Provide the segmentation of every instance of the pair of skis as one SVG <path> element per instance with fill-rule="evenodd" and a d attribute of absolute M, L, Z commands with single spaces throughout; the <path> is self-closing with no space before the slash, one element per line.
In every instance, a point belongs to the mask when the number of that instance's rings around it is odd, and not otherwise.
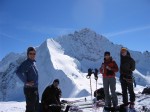
<path fill-rule="evenodd" d="M 84 103 L 86 104 L 80 104 L 79 107 L 82 107 L 82 109 L 88 108 L 92 107 L 94 110 L 98 110 L 99 108 L 103 108 L 104 112 L 106 111 L 107 112 L 137 112 L 135 108 L 128 107 L 128 105 L 132 105 L 134 103 L 130 102 L 126 103 L 128 104 L 122 104 L 116 107 L 105 107 L 105 103 L 104 100 L 98 100 L 100 101 L 96 101 L 94 104 L 90 103 L 92 104 L 89 103 L 89 104 Z M 91 105 L 93 106 L 85 106 L 87 105 Z M 83 107 L 81 106 L 83 105 Z"/>
<path fill-rule="evenodd" d="M 123 104 L 116 107 L 105 107 L 105 103 L 104 100 L 100 100 L 98 101 L 94 102 L 96 103 L 88 102 L 81 102 L 71 101 L 67 101 L 66 100 L 67 104 L 66 110 L 68 110 L 64 112 L 79 112 L 87 108 L 90 108 L 94 110 L 99 110 L 101 107 L 104 111 L 105 112 L 138 112 L 134 109 L 136 108 L 130 108 L 127 106 L 133 103 L 130 102 L 126 104 Z M 75 102 L 73 103 L 69 104 L 71 103 L 69 102 Z"/>
<path fill-rule="evenodd" d="M 83 102 L 80 102 L 76 103 L 78 102 L 68 105 L 70 104 L 66 103 L 68 104 L 66 108 L 66 111 L 64 112 L 81 112 L 85 109 L 91 108 L 90 109 L 96 110 L 100 108 L 102 108 L 102 110 L 105 104 L 106 103 L 102 100 L 100 100 L 94 103 L 92 102 L 85 102 L 81 103 Z"/>

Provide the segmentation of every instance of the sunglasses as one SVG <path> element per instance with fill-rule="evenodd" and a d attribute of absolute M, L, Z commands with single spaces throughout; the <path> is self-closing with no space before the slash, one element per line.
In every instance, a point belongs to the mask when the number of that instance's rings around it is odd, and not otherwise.
<path fill-rule="evenodd" d="M 36 53 L 29 53 L 29 55 L 36 55 Z"/>
<path fill-rule="evenodd" d="M 105 55 L 105 57 L 111 56 L 109 55 Z"/>

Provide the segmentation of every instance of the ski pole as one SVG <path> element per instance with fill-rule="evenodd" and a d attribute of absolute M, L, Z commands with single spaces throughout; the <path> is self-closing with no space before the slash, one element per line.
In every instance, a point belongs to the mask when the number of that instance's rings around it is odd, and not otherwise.
<path fill-rule="evenodd" d="M 91 95 L 91 101 L 92 99 L 92 89 L 91 80 L 91 76 L 90 78 L 90 83 Z"/>

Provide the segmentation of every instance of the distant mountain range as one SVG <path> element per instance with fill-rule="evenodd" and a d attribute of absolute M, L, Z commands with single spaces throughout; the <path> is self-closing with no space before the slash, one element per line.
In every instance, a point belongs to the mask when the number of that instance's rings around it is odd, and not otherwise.
<path fill-rule="evenodd" d="M 99 68 L 103 60 L 103 56 L 105 51 L 110 51 L 113 58 L 117 63 L 119 67 L 120 55 L 120 50 L 123 45 L 118 45 L 114 44 L 105 37 L 89 29 L 86 28 L 79 31 L 76 31 L 72 34 L 61 36 L 56 38 L 52 38 L 48 39 L 40 45 L 40 46 L 36 48 L 37 52 L 37 56 L 36 58 L 37 62 L 37 66 L 39 73 L 39 88 L 40 96 L 47 85 L 51 84 L 54 79 L 56 78 L 60 79 L 60 88 L 62 89 L 63 97 L 79 97 L 86 96 L 90 94 L 89 80 L 86 77 L 88 68 Z M 11 53 L 6 56 L 0 62 L 0 100 L 15 100 L 19 101 L 24 100 L 23 90 L 22 88 L 23 84 L 18 78 L 15 73 L 16 68 L 26 59 L 26 53 L 19 54 L 17 53 Z M 143 53 L 136 51 L 129 50 L 132 56 L 136 62 L 136 69 L 134 73 L 135 78 L 138 85 L 145 86 L 150 84 L 150 52 L 147 51 Z M 100 75 L 99 73 L 98 87 L 102 87 L 101 73 Z M 95 82 L 93 78 L 92 83 L 93 88 L 95 89 Z M 119 86 L 119 80 L 116 85 Z M 119 73 L 117 73 L 117 77 L 119 77 Z"/>

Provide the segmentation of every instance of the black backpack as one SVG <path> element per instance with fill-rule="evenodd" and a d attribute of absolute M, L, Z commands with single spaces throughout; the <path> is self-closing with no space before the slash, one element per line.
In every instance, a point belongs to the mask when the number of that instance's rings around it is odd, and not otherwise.
<path fill-rule="evenodd" d="M 99 88 L 101 89 L 96 89 L 98 90 L 94 91 L 94 96 L 95 98 L 96 96 L 97 100 L 101 100 L 105 99 L 104 88 Z"/>

